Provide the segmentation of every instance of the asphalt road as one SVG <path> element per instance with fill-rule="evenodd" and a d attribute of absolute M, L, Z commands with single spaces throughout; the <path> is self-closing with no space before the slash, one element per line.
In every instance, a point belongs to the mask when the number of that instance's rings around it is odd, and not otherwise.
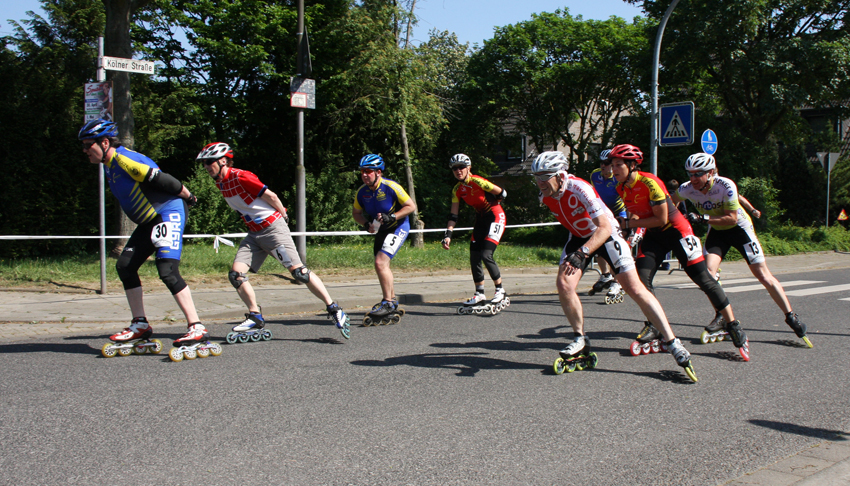
<path fill-rule="evenodd" d="M 713 315 L 705 296 L 695 288 L 659 288 L 657 292 L 677 332 L 691 352 L 699 383 L 690 383 L 669 354 L 632 357 L 627 349 L 643 320 L 634 302 L 605 306 L 600 296 L 583 297 L 587 330 L 600 360 L 597 369 L 555 376 L 550 367 L 571 334 L 555 295 L 512 296 L 512 305 L 497 317 L 455 316 L 455 303 L 410 305 L 400 325 L 352 329 L 352 339 L 344 342 L 324 315 L 290 316 L 270 323 L 274 341 L 226 345 L 221 356 L 172 364 L 165 353 L 180 330 L 158 336 L 168 343 L 162 354 L 104 359 L 98 354 L 107 334 L 0 342 L 0 366 L 5 376 L 0 387 L 0 484 L 283 484 L 287 485 L 612 484 L 722 484 L 847 430 L 849 311 L 850 289 L 790 297 L 795 310 L 809 326 L 814 349 L 803 348 L 764 289 L 742 290 L 753 283 L 728 281 L 723 284 L 750 339 L 752 361 L 742 363 L 730 342 L 698 345 L 698 334 Z M 846 269 L 780 275 L 789 293 L 850 283 Z M 223 337 L 230 325 L 211 324 L 212 334 Z"/>

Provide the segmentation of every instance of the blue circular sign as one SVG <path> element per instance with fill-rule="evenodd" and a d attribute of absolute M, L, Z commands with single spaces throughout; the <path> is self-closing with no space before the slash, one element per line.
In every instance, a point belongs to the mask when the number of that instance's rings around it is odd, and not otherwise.
<path fill-rule="evenodd" d="M 718 145 L 717 137 L 715 133 L 712 129 L 708 129 L 703 132 L 701 139 L 701 144 L 703 152 L 712 155 L 717 151 Z"/>

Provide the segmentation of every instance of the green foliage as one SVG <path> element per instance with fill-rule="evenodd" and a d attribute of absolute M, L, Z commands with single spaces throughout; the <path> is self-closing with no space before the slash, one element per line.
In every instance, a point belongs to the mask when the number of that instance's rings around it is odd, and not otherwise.
<path fill-rule="evenodd" d="M 758 219 L 751 217 L 755 225 L 758 229 L 768 229 L 781 220 L 785 212 L 781 207 L 779 203 L 779 192 L 768 179 L 744 177 L 737 181 L 738 192 L 749 200 L 753 207 L 761 212 L 761 217 Z"/>
<path fill-rule="evenodd" d="M 208 234 L 221 235 L 231 233 L 243 233 L 247 231 L 244 223 L 237 213 L 227 203 L 212 179 L 200 164 L 192 164 L 196 167 L 193 175 L 184 181 L 184 185 L 198 198 L 198 204 L 190 210 L 186 228 L 186 234 Z"/>

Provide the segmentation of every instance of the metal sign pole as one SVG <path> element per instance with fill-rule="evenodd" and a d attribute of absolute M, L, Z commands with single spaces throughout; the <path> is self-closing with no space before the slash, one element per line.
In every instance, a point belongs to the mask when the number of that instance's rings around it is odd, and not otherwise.
<path fill-rule="evenodd" d="M 97 166 L 98 174 L 99 202 L 99 206 L 100 260 L 100 294 L 106 294 L 107 290 L 106 279 L 106 249 L 105 226 L 106 222 L 105 215 L 105 180 L 103 167 L 99 164 Z M 102 59 L 104 55 L 104 36 L 99 36 L 98 41 L 97 81 L 102 82 L 106 80 L 105 70 L 102 64 Z"/>
<path fill-rule="evenodd" d="M 650 157 L 650 173 L 657 174 L 657 156 L 659 125 L 658 104 L 658 73 L 660 56 L 661 42 L 662 38 L 667 22 L 679 0 L 672 0 L 658 28 L 653 55 L 652 72 L 651 101 L 651 132 Z"/>

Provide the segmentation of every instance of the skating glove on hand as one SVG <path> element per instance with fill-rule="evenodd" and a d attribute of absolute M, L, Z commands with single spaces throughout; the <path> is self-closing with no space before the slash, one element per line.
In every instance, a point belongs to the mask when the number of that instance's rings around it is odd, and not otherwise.
<path fill-rule="evenodd" d="M 564 263 L 567 263 L 577 269 L 581 269 L 585 260 L 588 257 L 582 251 L 576 251 L 566 256 Z"/>
<path fill-rule="evenodd" d="M 381 216 L 381 220 L 382 224 L 389 225 L 395 222 L 396 221 L 396 217 L 395 213 L 383 214 L 382 212 Z"/>
<path fill-rule="evenodd" d="M 187 199 L 186 198 L 186 202 L 189 208 L 192 208 L 197 205 L 198 200 L 196 196 L 195 195 L 190 193 Z"/>
<path fill-rule="evenodd" d="M 708 215 L 699 215 L 695 213 L 691 212 L 687 216 L 688 221 L 692 224 L 695 224 L 699 222 L 707 222 L 708 220 Z"/>

